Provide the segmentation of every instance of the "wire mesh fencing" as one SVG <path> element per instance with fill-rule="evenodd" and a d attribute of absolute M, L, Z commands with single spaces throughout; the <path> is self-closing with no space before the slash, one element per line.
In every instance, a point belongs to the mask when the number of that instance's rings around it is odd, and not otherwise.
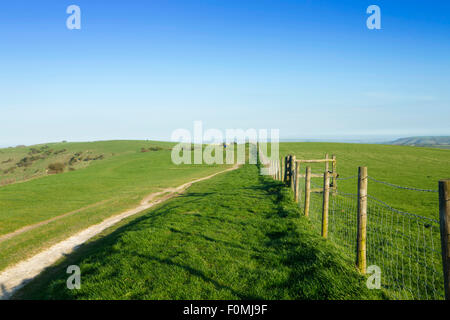
<path fill-rule="evenodd" d="M 378 266 L 381 271 L 381 285 L 392 299 L 403 299 L 437 300 L 445 298 L 440 236 L 440 228 L 438 220 L 407 212 L 396 209 L 368 193 L 367 200 L 366 250 L 367 266 Z M 358 193 L 343 193 L 339 190 L 330 191 L 328 218 L 328 238 L 340 246 L 350 258 L 355 259 L 357 251 L 358 215 Z M 308 215 L 315 231 L 320 232 L 322 224 L 323 193 L 317 192 L 310 192 L 310 202 Z M 369 182 L 383 184 L 388 187 L 419 192 L 437 192 L 437 190 L 431 190 L 400 186 L 380 181 L 369 176 Z M 305 192 L 304 183 L 299 180 L 299 206 L 303 213 Z M 311 188 L 317 190 L 323 187 L 323 179 L 311 179 Z M 336 179 L 340 181 L 347 181 L 354 184 L 357 191 L 358 175 Z"/>
<path fill-rule="evenodd" d="M 439 221 L 434 219 L 395 209 L 381 200 L 374 197 L 369 194 L 368 198 L 367 215 L 368 219 L 367 230 L 367 258 L 368 264 L 377 265 L 383 270 L 383 286 L 397 299 L 407 299 L 436 300 L 445 298 L 441 250 Z M 414 191 L 429 192 L 429 190 L 418 189 Z"/>

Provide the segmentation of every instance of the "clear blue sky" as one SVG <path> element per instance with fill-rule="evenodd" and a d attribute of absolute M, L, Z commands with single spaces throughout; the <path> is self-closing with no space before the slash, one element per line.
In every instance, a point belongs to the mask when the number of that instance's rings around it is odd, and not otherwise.
<path fill-rule="evenodd" d="M 2 3 L 0 7 L 0 146 L 66 140 L 72 141 L 114 139 L 169 139 L 172 131 L 178 128 L 191 129 L 193 120 L 203 120 L 205 128 L 279 128 L 281 138 L 388 137 L 418 135 L 450 135 L 450 1 L 300 0 L 293 1 L 273 0 L 177 0 L 121 1 L 117 0 L 27 1 L 15 0 Z M 382 30 L 367 30 L 366 25 L 366 8 L 373 3 L 381 6 Z M 66 7 L 72 4 L 80 6 L 82 14 L 82 30 L 66 29 Z"/>

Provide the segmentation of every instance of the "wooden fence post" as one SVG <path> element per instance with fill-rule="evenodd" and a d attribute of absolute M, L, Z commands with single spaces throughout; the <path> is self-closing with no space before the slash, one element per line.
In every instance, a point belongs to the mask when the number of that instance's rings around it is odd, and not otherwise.
<path fill-rule="evenodd" d="M 280 172 L 279 160 L 277 160 L 279 159 L 275 160 L 276 174 L 276 180 L 280 180 L 279 174 Z"/>
<path fill-rule="evenodd" d="M 332 165 L 333 181 L 332 179 L 333 185 L 333 196 L 335 196 L 337 192 L 337 171 L 336 156 L 334 155 L 332 155 L 332 161 L 333 159 Z"/>
<path fill-rule="evenodd" d="M 295 156 L 291 156 L 290 161 L 290 186 L 293 191 L 294 191 L 294 185 L 295 179 L 294 181 L 295 175 L 294 177 L 295 169 L 295 164 L 296 158 Z"/>
<path fill-rule="evenodd" d="M 450 179 L 439 181 L 439 201 L 440 223 L 441 242 L 443 267 L 444 278 L 445 294 L 446 300 L 450 300 Z"/>
<path fill-rule="evenodd" d="M 274 167 L 274 160 L 270 160 L 271 174 L 272 178 L 275 179 L 275 175 L 274 172 L 275 174 Z"/>
<path fill-rule="evenodd" d="M 328 232 L 328 218 L 329 198 L 329 172 L 325 170 L 324 176 L 323 197 L 322 219 L 322 237 L 327 238 Z"/>
<path fill-rule="evenodd" d="M 358 180 L 358 205 L 357 228 L 357 252 L 356 263 L 357 267 L 361 274 L 366 274 L 366 258 L 367 218 L 367 194 L 368 180 L 367 167 L 359 167 Z"/>
<path fill-rule="evenodd" d="M 279 159 L 278 162 L 278 180 L 281 181 L 282 181 L 282 159 Z"/>
<path fill-rule="evenodd" d="M 311 172 L 311 168 L 309 165 L 307 168 L 306 166 L 305 185 L 305 195 L 304 212 L 305 216 L 309 216 L 310 198 L 310 192 Z"/>
<path fill-rule="evenodd" d="M 325 171 L 328 172 L 329 172 L 329 162 L 327 161 L 325 161 Z M 329 156 L 327 152 L 325 155 L 325 160 L 328 160 L 329 158 Z"/>
<path fill-rule="evenodd" d="M 284 165 L 284 182 L 287 183 L 288 179 L 287 175 L 288 173 L 288 160 L 289 156 L 285 156 Z"/>
<path fill-rule="evenodd" d="M 276 164 L 276 160 L 272 160 L 273 168 L 273 177 L 275 181 L 277 178 Z"/>
<path fill-rule="evenodd" d="M 298 204 L 299 198 L 299 182 L 300 168 L 300 164 L 299 162 L 295 162 L 295 173 L 294 196 L 295 202 L 297 202 Z"/>
<path fill-rule="evenodd" d="M 274 179 L 277 180 L 278 180 L 278 167 L 277 160 L 274 160 Z"/>
<path fill-rule="evenodd" d="M 291 167 L 291 159 L 292 155 L 288 155 L 287 160 L 286 180 L 289 187 L 290 187 L 290 181 L 291 175 L 290 173 L 291 169 L 290 165 Z"/>
<path fill-rule="evenodd" d="M 281 157 L 278 161 L 278 167 L 279 173 L 278 178 L 279 176 L 279 181 L 282 181 L 282 159 Z"/>

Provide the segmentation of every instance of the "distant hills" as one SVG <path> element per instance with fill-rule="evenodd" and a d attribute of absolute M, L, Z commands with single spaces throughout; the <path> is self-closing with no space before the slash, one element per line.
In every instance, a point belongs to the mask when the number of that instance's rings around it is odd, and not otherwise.
<path fill-rule="evenodd" d="M 401 138 L 387 143 L 387 144 L 394 145 L 412 146 L 429 147 L 446 148 L 450 148 L 450 136 L 422 136 L 420 137 L 413 137 Z"/>

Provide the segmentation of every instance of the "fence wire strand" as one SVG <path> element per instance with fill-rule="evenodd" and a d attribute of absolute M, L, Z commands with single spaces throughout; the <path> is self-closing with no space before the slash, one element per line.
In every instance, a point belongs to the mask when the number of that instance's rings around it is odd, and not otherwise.
<path fill-rule="evenodd" d="M 368 179 L 375 182 L 386 185 L 392 187 L 400 189 L 413 191 L 424 192 L 438 193 L 438 190 L 424 189 L 417 188 L 411 187 L 401 186 L 386 182 L 378 180 L 372 177 L 368 176 Z"/>

